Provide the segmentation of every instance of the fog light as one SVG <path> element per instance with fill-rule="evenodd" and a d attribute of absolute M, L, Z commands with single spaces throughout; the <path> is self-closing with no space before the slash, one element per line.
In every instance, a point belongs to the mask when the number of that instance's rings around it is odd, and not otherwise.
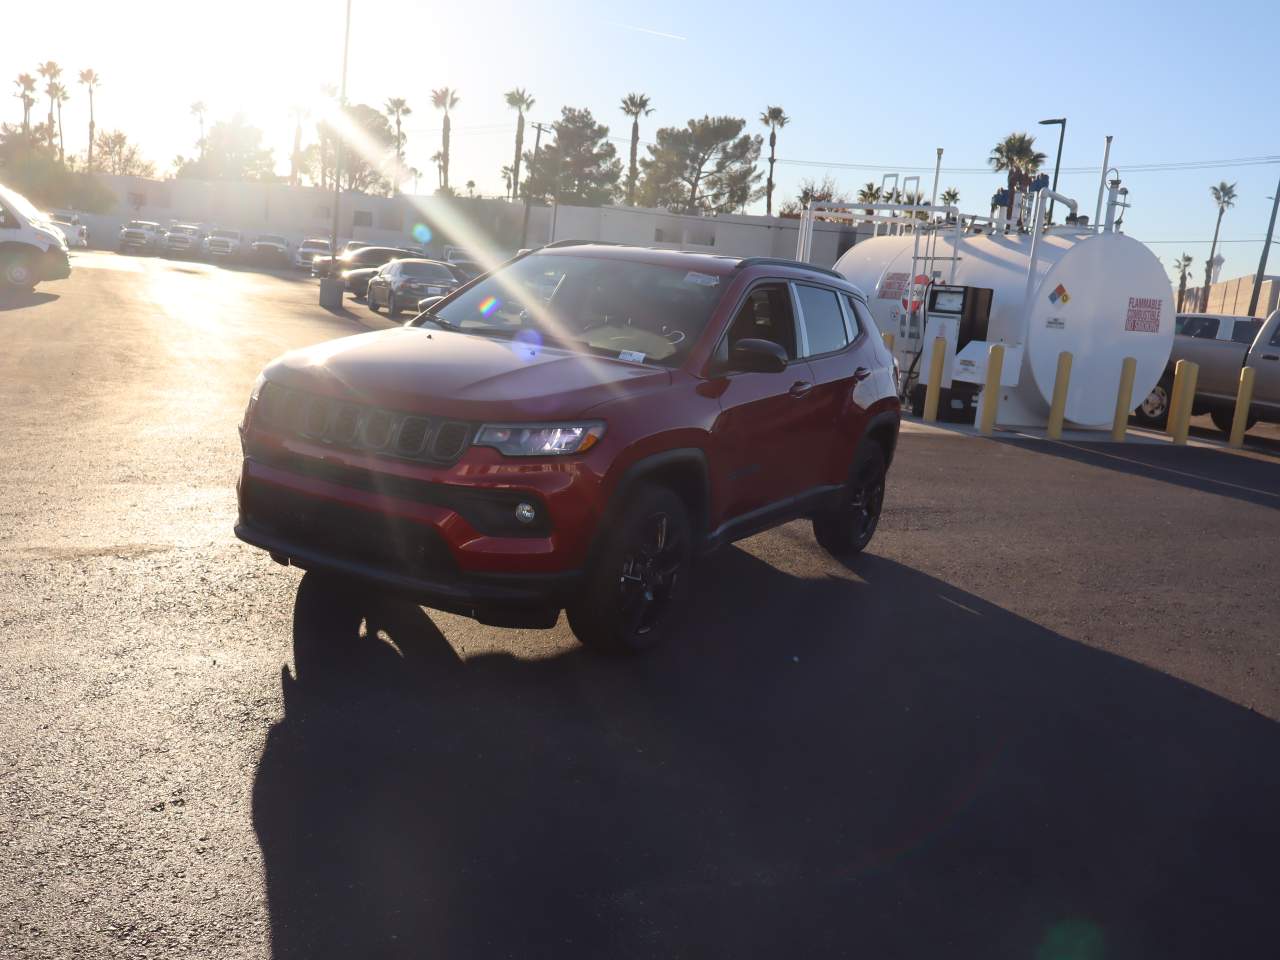
<path fill-rule="evenodd" d="M 522 502 L 517 505 L 515 512 L 516 517 L 521 523 L 528 524 L 533 523 L 536 518 L 536 508 L 531 504 L 526 502 Z"/>

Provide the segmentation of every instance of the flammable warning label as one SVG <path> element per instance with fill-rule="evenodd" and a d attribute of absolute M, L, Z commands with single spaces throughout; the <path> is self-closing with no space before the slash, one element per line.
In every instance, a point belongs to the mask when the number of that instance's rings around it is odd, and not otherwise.
<path fill-rule="evenodd" d="M 1159 331 L 1162 300 L 1158 298 L 1151 298 L 1129 297 L 1125 324 L 1125 331 L 1157 333 Z"/>
<path fill-rule="evenodd" d="M 1056 305 L 1060 303 L 1065 304 L 1070 301 L 1070 296 L 1064 285 L 1059 283 L 1055 288 L 1048 296 L 1050 302 Z"/>

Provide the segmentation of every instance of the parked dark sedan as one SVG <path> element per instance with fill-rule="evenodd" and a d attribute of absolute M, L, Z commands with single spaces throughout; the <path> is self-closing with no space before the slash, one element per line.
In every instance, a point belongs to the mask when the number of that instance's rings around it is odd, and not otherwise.
<path fill-rule="evenodd" d="M 448 294 L 465 282 L 449 264 L 425 259 L 398 259 L 386 263 L 367 284 L 367 298 L 370 309 L 376 312 L 384 305 L 390 316 L 397 317 L 404 308 L 412 309 L 420 299 Z"/>
<path fill-rule="evenodd" d="M 344 270 L 340 275 L 347 291 L 354 299 L 360 300 L 366 297 L 370 280 L 378 273 L 381 267 L 367 267 L 363 268 Z"/>
<path fill-rule="evenodd" d="M 379 267 L 392 259 L 420 257 L 420 253 L 409 249 L 381 246 L 366 246 L 349 250 L 340 254 L 330 269 L 336 271 L 336 276 L 344 276 L 348 271 Z"/>
<path fill-rule="evenodd" d="M 336 259 L 341 264 L 347 255 L 359 249 L 375 245 L 367 242 L 350 240 L 345 243 L 338 252 L 336 256 L 330 255 L 317 255 L 311 259 L 311 276 L 316 277 L 328 277 Z"/>

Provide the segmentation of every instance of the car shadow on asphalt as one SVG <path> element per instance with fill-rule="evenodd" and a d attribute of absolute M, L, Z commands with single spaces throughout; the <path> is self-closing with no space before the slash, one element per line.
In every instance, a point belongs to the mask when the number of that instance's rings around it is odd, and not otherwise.
<path fill-rule="evenodd" d="M 578 651 L 534 662 L 496 654 L 460 660 L 421 607 L 389 596 L 358 599 L 308 573 L 296 594 L 294 672 L 282 669 L 284 717 L 269 730 L 253 787 L 253 818 L 264 861 L 274 957 L 925 957 L 1253 956 L 1280 936 L 1275 865 L 1280 859 L 1280 726 L 1257 713 L 1134 662 L 1079 644 L 899 563 L 870 555 L 815 579 L 795 577 L 735 547 L 704 565 L 690 619 L 672 645 L 643 657 L 613 660 Z"/>
<path fill-rule="evenodd" d="M 1071 460 L 1088 465 L 1233 498 L 1257 505 L 1280 509 L 1280 462 L 1253 456 L 1243 456 L 1215 448 L 1164 444 L 1126 444 L 1073 442 L 1020 438 L 1015 440 L 996 437 L 996 441 L 1039 453 Z"/>
<path fill-rule="evenodd" d="M 41 305 L 55 301 L 59 299 L 59 295 L 43 291 L 17 291 L 0 289 L 0 311 L 6 311 Z"/>

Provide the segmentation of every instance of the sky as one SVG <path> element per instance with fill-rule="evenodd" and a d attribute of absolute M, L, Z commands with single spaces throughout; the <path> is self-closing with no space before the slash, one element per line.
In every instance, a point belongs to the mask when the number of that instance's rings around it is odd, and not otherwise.
<path fill-rule="evenodd" d="M 1004 180 L 986 166 L 992 144 L 1011 131 L 1030 131 L 1052 165 L 1058 128 L 1037 126 L 1040 118 L 1067 117 L 1060 188 L 1092 216 L 1106 134 L 1114 135 L 1111 159 L 1131 193 L 1125 231 L 1149 244 L 1166 265 L 1182 251 L 1194 256 L 1202 273 L 1217 214 L 1208 187 L 1222 180 L 1237 184 L 1238 203 L 1222 220 L 1224 279 L 1256 271 L 1280 168 L 1280 84 L 1274 64 L 1280 44 L 1280 5 L 1270 0 L 1220 0 L 1211 9 L 1187 2 L 961 3 L 925 0 L 902 7 L 821 0 L 800 4 L 656 0 L 634 5 L 548 0 L 534 2 L 353 0 L 347 97 L 378 106 L 396 95 L 408 100 L 406 163 L 427 172 L 421 191 L 435 184 L 430 156 L 440 147 L 440 113 L 430 107 L 430 89 L 450 85 L 461 97 L 453 115 L 451 179 L 456 187 L 472 179 L 482 195 L 502 194 L 501 166 L 511 162 L 516 121 L 502 94 L 519 85 L 537 98 L 529 119 L 551 123 L 563 106 L 585 107 L 608 126 L 625 163 L 630 124 L 617 105 L 628 92 L 646 93 L 656 110 L 642 121 L 641 139 L 702 114 L 742 116 L 760 134 L 759 114 L 769 105 L 782 105 L 791 121 L 779 134 L 776 202 L 794 195 L 802 178 L 830 175 L 846 193 L 894 171 L 919 172 L 928 193 L 937 147 L 945 149 L 940 188 L 957 187 L 964 210 L 986 213 L 990 195 Z M 188 108 L 197 99 L 208 104 L 208 123 L 240 113 L 263 130 L 284 173 L 292 142 L 291 104 L 320 103 L 322 86 L 340 82 L 345 0 L 223 0 L 216 4 L 106 0 L 62 0 L 57 4 L 15 4 L 6 10 L 0 72 L 6 81 L 50 58 L 60 63 L 68 80 L 90 65 L 104 78 L 95 98 L 98 128 L 124 130 L 164 174 L 176 154 L 193 154 L 199 129 Z M 83 89 L 73 82 L 63 113 L 68 151 L 83 152 L 89 115 Z M 19 100 L 0 100 L 0 118 L 21 120 Z M 1274 244 L 1268 272 L 1280 274 L 1280 249 Z"/>

